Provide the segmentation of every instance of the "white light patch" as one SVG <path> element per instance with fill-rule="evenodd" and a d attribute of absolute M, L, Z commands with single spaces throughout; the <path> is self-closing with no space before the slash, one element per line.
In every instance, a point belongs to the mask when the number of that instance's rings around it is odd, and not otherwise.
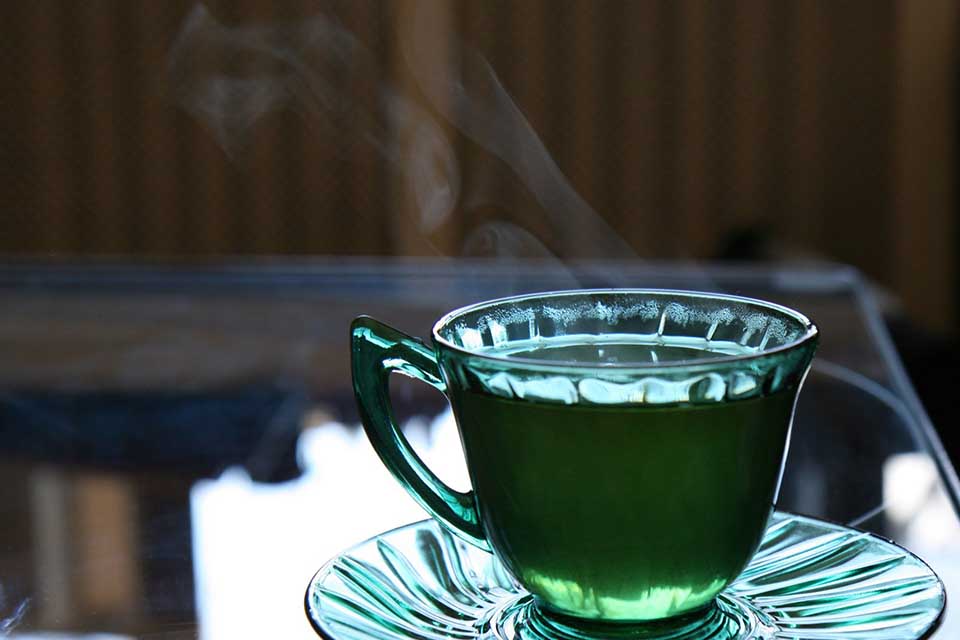
<path fill-rule="evenodd" d="M 896 540 L 931 566 L 944 584 L 948 594 L 956 593 L 960 585 L 960 524 L 939 478 L 939 472 L 928 454 L 917 452 L 891 455 L 883 464 L 883 497 L 886 517 L 893 526 Z M 960 618 L 952 613 L 949 604 L 936 636 L 947 638 L 960 638 Z"/>
<path fill-rule="evenodd" d="M 496 348 L 502 345 L 509 341 L 507 330 L 505 326 L 495 321 L 491 321 L 489 324 L 489 328 L 493 344 Z"/>
<path fill-rule="evenodd" d="M 303 431 L 297 447 L 304 474 L 294 481 L 276 484 L 254 483 L 243 469 L 231 468 L 216 479 L 196 483 L 190 494 L 197 612 L 201 640 L 284 638 L 316 638 L 303 612 L 303 595 L 312 575 L 331 557 L 351 546 L 384 531 L 428 517 L 383 466 L 361 429 L 330 423 Z M 407 429 L 408 438 L 426 464 L 453 487 L 462 490 L 470 487 L 456 427 L 449 411 L 435 419 L 429 429 Z"/>
<path fill-rule="evenodd" d="M 937 469 L 930 457 L 923 453 L 903 453 L 891 456 L 883 465 L 883 493 L 887 516 L 894 525 L 904 528 L 908 546 L 934 550 L 953 549 L 960 551 L 960 525 L 940 482 Z"/>
<path fill-rule="evenodd" d="M 462 328 L 458 333 L 463 347 L 470 350 L 475 350 L 483 347 L 483 341 L 481 332 L 473 328 Z"/>

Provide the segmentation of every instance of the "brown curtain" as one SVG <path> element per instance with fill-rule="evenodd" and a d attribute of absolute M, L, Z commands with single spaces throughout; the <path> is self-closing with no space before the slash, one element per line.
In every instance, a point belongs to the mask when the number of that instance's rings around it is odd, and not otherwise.
<path fill-rule="evenodd" d="M 953 209 L 956 9 L 950 1 L 864 0 L 853 2 L 740 0 L 728 3 L 687 0 L 596 2 L 592 0 L 422 2 L 446 37 L 430 73 L 472 78 L 455 53 L 462 44 L 486 58 L 576 190 L 642 258 L 709 258 L 744 235 L 767 237 L 775 257 L 813 256 L 853 263 L 883 282 L 894 285 L 935 324 L 952 312 L 947 303 L 931 303 L 909 293 L 918 280 L 930 282 L 945 300 L 953 282 Z M 556 219 L 543 216 L 541 205 L 507 164 L 442 118 L 407 66 L 401 44 L 418 19 L 410 1 L 288 2 L 240 0 L 207 3 L 210 12 L 227 25 L 298 21 L 322 10 L 361 44 L 367 56 L 363 74 L 341 69 L 358 111 L 376 113 L 384 83 L 426 112 L 450 141 L 459 161 L 461 197 L 474 197 L 469 214 L 463 202 L 441 225 L 424 231 L 405 161 L 388 162 L 382 148 L 320 136 L 294 107 L 269 112 L 254 129 L 241 159 L 226 154 L 209 128 L 175 104 L 166 79 L 169 50 L 194 4 L 191 0 L 143 1 L 119 0 L 38 0 L 4 4 L 5 114 L 2 183 L 5 198 L 0 250 L 15 253 L 131 254 L 140 256 L 240 254 L 461 254 L 474 226 L 503 218 L 550 245 Z"/>

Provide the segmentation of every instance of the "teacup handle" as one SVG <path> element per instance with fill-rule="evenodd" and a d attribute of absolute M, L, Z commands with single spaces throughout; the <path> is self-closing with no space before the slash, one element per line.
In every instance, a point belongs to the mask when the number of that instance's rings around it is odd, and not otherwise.
<path fill-rule="evenodd" d="M 446 395 L 446 386 L 442 378 L 435 353 L 419 340 L 396 330 L 370 317 L 362 316 L 355 319 L 351 326 L 351 354 L 353 386 L 364 429 L 373 447 L 384 464 L 420 505 L 453 533 L 475 546 L 489 551 L 490 547 L 483 534 L 473 492 L 462 493 L 447 486 L 420 459 L 396 424 L 389 395 L 389 376 L 394 372 L 402 373 L 431 385 Z"/>

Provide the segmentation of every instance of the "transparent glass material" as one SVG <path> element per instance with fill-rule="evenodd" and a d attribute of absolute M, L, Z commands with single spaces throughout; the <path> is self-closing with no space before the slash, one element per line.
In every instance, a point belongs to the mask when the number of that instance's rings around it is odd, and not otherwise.
<path fill-rule="evenodd" d="M 595 635 L 613 639 L 708 640 L 760 639 L 821 640 L 834 637 L 849 640 L 911 640 L 923 637 L 937 626 L 946 601 L 943 586 L 927 565 L 903 549 L 874 535 L 807 517 L 779 512 L 774 514 L 758 551 L 740 577 L 716 599 L 716 604 L 703 614 L 676 618 L 646 627 L 604 625 L 601 629 L 570 624 L 541 616 L 527 593 L 513 581 L 496 558 L 457 539 L 433 521 L 422 521 L 382 534 L 335 557 L 315 575 L 306 593 L 308 618 L 320 635 L 331 640 L 482 638 L 502 640 L 578 640 Z"/>
<path fill-rule="evenodd" d="M 357 315 L 370 314 L 409 334 L 429 338 L 435 321 L 451 309 L 505 296 L 578 287 L 649 287 L 734 293 L 776 302 L 805 312 L 821 330 L 817 351 L 797 405 L 776 508 L 858 528 L 895 542 L 925 560 L 953 596 L 960 594 L 960 483 L 945 450 L 908 377 L 884 321 L 889 312 L 857 272 L 838 265 L 696 264 L 646 262 L 580 263 L 430 259 L 406 260 L 338 257 L 330 260 L 223 260 L 208 264 L 22 263 L 0 265 L 0 424 L 0 584 L 0 626 L 11 638 L 86 637 L 228 640 L 307 639 L 316 636 L 304 612 L 304 593 L 315 570 L 363 540 L 428 517 L 380 463 L 360 425 L 351 379 L 347 328 Z M 461 491 L 471 488 L 455 421 L 446 400 L 434 388 L 402 376 L 391 376 L 393 415 L 419 456 L 442 480 Z M 960 639 L 960 607 L 948 605 L 930 640 Z M 808 636 L 816 625 L 834 596 L 829 593 L 796 614 Z M 912 599 L 878 597 L 875 606 L 891 621 Z M 451 626 L 451 635 L 419 629 L 416 638 L 462 638 L 463 626 Z M 420 570 L 418 555 L 392 537 L 385 538 Z M 835 619 L 824 625 L 824 637 L 847 638 Z M 906 359 L 917 355 L 909 341 L 896 343 Z M 869 596 L 869 582 L 857 580 L 849 588 Z M 950 448 L 951 420 L 939 425 Z M 850 622 L 865 621 L 857 607 Z"/>
<path fill-rule="evenodd" d="M 514 580 L 532 594 L 542 616 L 575 625 L 587 622 L 644 624 L 684 615 L 709 616 L 716 596 L 740 574 L 756 550 L 772 512 L 782 470 L 796 398 L 817 344 L 817 329 L 806 317 L 785 307 L 735 296 L 659 290 L 590 290 L 520 296 L 475 305 L 448 314 L 433 327 L 434 349 L 366 317 L 353 323 L 353 380 L 364 427 L 381 459 L 412 495 L 450 531 L 476 546 L 494 553 Z M 416 377 L 447 393 L 458 424 L 473 492 L 452 491 L 420 462 L 391 417 L 387 380 L 392 370 Z"/>

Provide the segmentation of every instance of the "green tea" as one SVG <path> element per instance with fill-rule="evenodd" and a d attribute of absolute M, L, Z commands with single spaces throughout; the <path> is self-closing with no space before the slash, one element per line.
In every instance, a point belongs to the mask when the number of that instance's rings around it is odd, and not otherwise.
<path fill-rule="evenodd" d="M 569 405 L 507 398 L 451 388 L 451 396 L 486 535 L 510 570 L 533 592 L 564 613 L 584 617 L 639 620 L 660 618 L 708 604 L 744 567 L 755 550 L 772 507 L 789 428 L 795 388 L 752 399 L 693 405 Z M 589 362 L 672 361 L 731 355 L 732 347 L 710 353 L 683 346 L 622 342 L 616 343 L 562 344 L 511 352 L 512 357 Z"/>

